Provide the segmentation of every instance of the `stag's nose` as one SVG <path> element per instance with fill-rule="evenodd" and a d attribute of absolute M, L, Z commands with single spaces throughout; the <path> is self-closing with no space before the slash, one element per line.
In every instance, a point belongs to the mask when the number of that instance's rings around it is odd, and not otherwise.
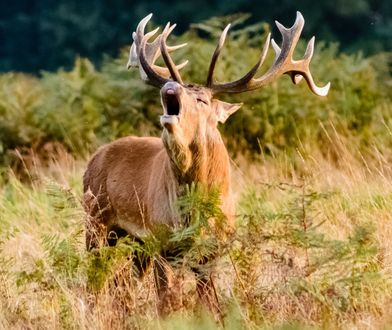
<path fill-rule="evenodd" d="M 174 81 L 168 81 L 161 89 L 161 94 L 162 96 L 169 95 L 179 95 L 182 91 L 182 86 L 178 83 Z"/>

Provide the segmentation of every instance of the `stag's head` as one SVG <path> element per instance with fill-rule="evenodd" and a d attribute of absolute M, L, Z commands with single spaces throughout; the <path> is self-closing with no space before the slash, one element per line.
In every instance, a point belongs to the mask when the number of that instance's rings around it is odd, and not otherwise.
<path fill-rule="evenodd" d="M 168 46 L 166 42 L 169 35 L 173 30 L 175 26 L 168 23 L 162 33 L 151 42 L 152 37 L 156 34 L 159 28 L 145 34 L 145 26 L 151 18 L 152 14 L 145 17 L 139 24 L 133 35 L 133 42 L 130 52 L 128 67 L 139 67 L 141 78 L 153 86 L 160 88 L 163 111 L 160 122 L 168 134 L 182 138 L 184 144 L 190 144 L 197 134 L 204 132 L 210 127 L 215 128 L 218 122 L 224 123 L 229 116 L 240 108 L 241 104 L 230 104 L 217 99 L 217 94 L 230 93 L 240 93 L 261 88 L 275 80 L 283 74 L 288 74 L 291 78 L 293 83 L 297 84 L 304 78 L 311 91 L 320 96 L 326 96 L 329 90 L 330 83 L 320 88 L 314 82 L 309 67 L 314 49 L 314 36 L 308 43 L 303 59 L 299 60 L 293 60 L 293 54 L 304 25 L 304 19 L 298 11 L 296 20 L 292 28 L 286 28 L 278 22 L 276 22 L 278 28 L 282 35 L 282 45 L 278 46 L 274 40 L 268 35 L 257 62 L 246 75 L 236 81 L 225 83 L 215 83 L 213 76 L 215 67 L 220 53 L 223 47 L 230 24 L 223 30 L 218 44 L 212 57 L 205 86 L 198 86 L 184 83 L 179 72 L 187 63 L 186 61 L 177 66 L 172 59 L 170 53 L 186 45 Z M 271 42 L 275 53 L 275 59 L 268 71 L 259 78 L 254 78 L 266 57 Z M 155 64 L 160 55 L 163 59 L 167 67 L 162 67 Z"/>

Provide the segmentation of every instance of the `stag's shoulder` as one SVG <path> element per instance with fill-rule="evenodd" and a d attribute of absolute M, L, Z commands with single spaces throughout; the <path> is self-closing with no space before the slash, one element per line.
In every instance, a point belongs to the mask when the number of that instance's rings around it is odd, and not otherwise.
<path fill-rule="evenodd" d="M 103 151 L 110 157 L 118 157 L 122 155 L 134 155 L 136 152 L 139 157 L 141 152 L 150 154 L 163 148 L 163 144 L 161 138 L 151 137 L 144 137 L 128 136 L 119 139 L 102 147 Z"/>
<path fill-rule="evenodd" d="M 125 166 L 130 163 L 135 163 L 135 161 L 145 160 L 154 156 L 164 149 L 163 143 L 160 138 L 152 137 L 144 137 L 128 136 L 116 140 L 110 143 L 104 145 L 98 148 L 91 158 L 89 162 L 83 179 L 85 187 L 91 186 L 93 181 L 100 181 L 99 178 L 106 178 L 108 169 L 113 169 L 113 167 L 124 165 Z"/>
<path fill-rule="evenodd" d="M 96 163 L 111 162 L 117 162 L 122 159 L 126 158 L 143 157 L 154 154 L 158 152 L 164 148 L 161 138 L 151 137 L 144 137 L 128 136 L 116 140 L 112 142 L 99 147 L 90 160 L 90 164 Z"/>
<path fill-rule="evenodd" d="M 160 151 L 164 148 L 161 138 L 151 137 L 144 137 L 128 136 L 116 140 L 112 142 L 99 147 L 92 157 L 90 163 L 96 162 L 117 160 L 121 159 L 125 157 L 140 157 L 145 154 L 150 155 Z"/>

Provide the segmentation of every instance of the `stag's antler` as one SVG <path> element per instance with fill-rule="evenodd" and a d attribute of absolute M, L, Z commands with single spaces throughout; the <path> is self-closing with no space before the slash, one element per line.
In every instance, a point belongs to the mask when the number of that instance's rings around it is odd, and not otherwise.
<path fill-rule="evenodd" d="M 127 68 L 134 67 L 139 67 L 140 74 L 142 79 L 156 86 L 160 87 L 169 80 L 170 76 L 177 81 L 182 82 L 179 72 L 189 61 L 185 61 L 177 66 L 173 62 L 170 57 L 169 53 L 185 46 L 187 43 L 175 46 L 167 46 L 165 41 L 176 25 L 170 26 L 169 22 L 162 34 L 158 35 L 153 42 L 149 43 L 148 40 L 152 38 L 157 32 L 159 28 L 145 34 L 145 28 L 152 16 L 151 13 L 141 20 L 137 27 L 136 32 L 133 32 L 132 36 L 134 41 L 131 47 L 128 61 Z M 161 54 L 161 52 L 168 68 L 162 67 L 154 64 Z"/>
<path fill-rule="evenodd" d="M 234 82 L 219 84 L 213 82 L 213 72 L 219 55 L 224 43 L 230 24 L 226 27 L 222 33 L 218 44 L 212 58 L 207 79 L 207 87 L 210 87 L 214 92 L 231 93 L 239 93 L 257 89 L 266 85 L 284 74 L 289 74 L 294 84 L 299 83 L 303 77 L 312 91 L 319 96 L 323 96 L 327 95 L 330 87 L 330 82 L 323 87 L 316 86 L 313 80 L 309 67 L 310 62 L 313 55 L 315 38 L 312 37 L 307 46 L 303 60 L 293 60 L 293 54 L 304 25 L 304 19 L 300 12 L 297 12 L 296 20 L 293 26 L 288 29 L 276 21 L 277 26 L 282 35 L 282 47 L 280 48 L 272 38 L 271 42 L 276 54 L 272 67 L 263 75 L 259 78 L 253 78 L 264 61 L 268 51 L 270 40 L 270 33 L 268 36 L 258 61 L 254 67 L 242 78 Z"/>

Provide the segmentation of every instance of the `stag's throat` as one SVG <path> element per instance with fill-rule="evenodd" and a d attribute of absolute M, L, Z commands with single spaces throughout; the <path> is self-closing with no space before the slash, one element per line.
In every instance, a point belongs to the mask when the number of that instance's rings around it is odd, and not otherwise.
<path fill-rule="evenodd" d="M 170 129 L 166 128 L 162 134 L 162 140 L 168 156 L 172 164 L 172 168 L 177 178 L 181 177 L 188 171 L 192 164 L 192 155 L 188 145 L 184 144 L 184 139 L 181 133 L 181 129 L 174 130 L 176 131 L 171 133 Z"/>

